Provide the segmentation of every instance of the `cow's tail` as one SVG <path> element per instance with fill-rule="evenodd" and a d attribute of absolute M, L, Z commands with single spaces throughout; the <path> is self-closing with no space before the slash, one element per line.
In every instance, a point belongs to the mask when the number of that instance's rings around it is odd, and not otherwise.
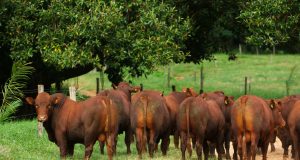
<path fill-rule="evenodd" d="M 245 108 L 247 104 L 248 97 L 244 97 L 241 99 L 242 115 L 242 122 L 243 120 L 242 126 L 243 124 L 242 128 L 243 126 L 242 139 L 242 153 L 244 158 L 246 158 L 247 154 L 247 150 L 246 146 L 247 140 L 246 133 L 247 135 L 246 131 L 246 127 L 245 112 Z"/>
<path fill-rule="evenodd" d="M 112 104 L 112 100 L 110 99 L 108 103 L 107 109 L 108 119 L 108 134 L 112 134 L 111 133 L 112 123 L 111 125 L 112 121 L 111 108 Z"/>
<path fill-rule="evenodd" d="M 186 120 L 187 134 L 187 138 L 186 136 L 187 142 L 187 148 L 190 155 L 191 157 L 192 151 L 192 147 L 190 139 L 190 107 L 188 104 L 185 109 L 186 109 Z"/>
<path fill-rule="evenodd" d="M 142 95 L 141 98 L 141 100 L 143 104 L 143 112 L 144 110 L 143 115 L 144 113 L 143 118 L 144 118 L 143 121 L 144 119 L 143 132 L 143 144 L 142 142 L 143 146 L 143 150 L 146 151 L 147 135 L 147 115 L 148 101 L 148 97 L 144 95 Z"/>

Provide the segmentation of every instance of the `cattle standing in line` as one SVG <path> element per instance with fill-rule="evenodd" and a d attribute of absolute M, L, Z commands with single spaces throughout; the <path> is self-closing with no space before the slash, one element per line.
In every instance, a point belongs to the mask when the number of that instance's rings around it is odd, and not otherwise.
<path fill-rule="evenodd" d="M 172 90 L 173 90 L 169 95 L 165 96 L 164 97 L 165 100 L 170 114 L 171 126 L 171 135 L 174 135 L 174 144 L 177 149 L 179 145 L 179 134 L 177 130 L 177 116 L 179 108 L 179 106 L 183 100 L 187 98 L 188 97 L 192 96 L 192 94 L 189 88 L 187 88 L 185 92 L 180 92 L 176 91 L 175 86 L 172 86 Z"/>
<path fill-rule="evenodd" d="M 224 140 L 224 141 L 226 152 L 222 148 L 222 153 L 224 153 L 226 157 L 226 159 L 231 159 L 229 150 L 230 150 L 231 131 L 231 110 L 234 103 L 234 97 L 232 96 L 229 97 L 225 95 L 223 91 L 213 91 L 215 92 L 202 93 L 200 96 L 204 98 L 206 100 L 214 100 L 219 106 L 223 113 L 225 120 Z M 214 147 L 212 147 L 210 153 L 210 154 L 214 156 Z"/>
<path fill-rule="evenodd" d="M 140 159 L 142 157 L 142 153 L 146 150 L 146 144 L 148 144 L 148 150 L 150 157 L 153 157 L 154 149 L 155 151 L 155 146 L 159 143 L 160 139 L 162 140 L 161 145 L 161 150 L 163 155 L 166 155 L 170 141 L 169 137 L 170 133 L 170 118 L 166 103 L 160 92 L 154 91 L 143 91 L 138 93 L 133 96 L 133 101 L 131 111 L 131 122 L 132 128 L 135 132 L 136 140 L 136 145 Z"/>
<path fill-rule="evenodd" d="M 295 160 L 300 160 L 300 115 L 300 100 L 299 100 L 294 104 L 293 108 L 292 108 L 287 120 L 289 128 L 291 138 L 294 146 L 295 154 Z"/>
<path fill-rule="evenodd" d="M 75 102 L 59 92 L 50 96 L 46 91 L 38 94 L 35 100 L 30 97 L 25 98 L 29 104 L 36 106 L 37 117 L 38 121 L 42 122 L 47 132 L 49 140 L 55 143 L 59 147 L 61 158 L 65 159 L 67 155 L 73 156 L 75 143 L 80 143 L 85 145 L 85 159 L 89 159 L 92 153 L 94 144 L 97 140 L 106 142 L 109 159 L 112 159 L 113 151 L 115 144 L 115 140 L 117 135 L 119 119 L 118 118 L 118 111 L 114 103 L 106 97 L 100 96 L 93 97 L 81 102 Z"/>
<path fill-rule="evenodd" d="M 190 136 L 194 139 L 196 147 L 196 151 L 198 159 L 202 159 L 202 148 L 204 152 L 205 159 L 208 159 L 209 148 L 208 147 L 208 141 L 216 144 L 217 151 L 218 155 L 218 159 L 223 159 L 221 154 L 225 123 L 225 119 L 221 110 L 216 102 L 211 100 L 205 101 L 202 97 L 198 96 L 199 97 L 190 97 L 185 99 L 180 105 L 178 114 L 177 125 L 180 135 L 181 145 L 182 159 L 185 160 L 185 151 L 190 143 Z"/>
<path fill-rule="evenodd" d="M 125 131 L 125 142 L 127 149 L 127 154 L 131 154 L 130 144 L 133 140 L 133 134 L 131 129 L 130 120 L 130 115 L 131 97 L 131 93 L 133 92 L 137 92 L 139 89 L 139 87 L 132 87 L 129 83 L 125 82 L 121 82 L 116 86 L 112 85 L 114 89 L 108 90 L 104 90 L 103 92 L 99 93 L 99 95 L 106 96 L 111 99 L 113 100 L 113 101 L 117 106 L 120 120 L 119 129 L 118 133 L 121 134 Z M 100 144 L 100 150 L 103 155 L 104 152 L 104 143 Z M 113 152 L 116 153 L 116 147 Z"/>
<path fill-rule="evenodd" d="M 270 142 L 270 137 L 272 137 L 274 133 L 274 129 L 278 126 L 283 127 L 285 123 L 280 112 L 281 112 L 281 107 L 274 100 L 270 100 L 269 105 L 266 101 L 259 97 L 250 95 L 246 95 L 238 98 L 235 102 L 232 108 L 231 117 L 232 131 L 235 137 L 236 142 L 234 144 L 238 150 L 238 153 L 241 160 L 244 157 L 250 159 L 250 158 L 255 159 L 256 154 L 257 146 L 261 147 L 263 158 L 265 160 L 267 159 L 267 152 L 268 146 Z M 237 155 L 234 155 L 233 159 L 237 159 Z"/>

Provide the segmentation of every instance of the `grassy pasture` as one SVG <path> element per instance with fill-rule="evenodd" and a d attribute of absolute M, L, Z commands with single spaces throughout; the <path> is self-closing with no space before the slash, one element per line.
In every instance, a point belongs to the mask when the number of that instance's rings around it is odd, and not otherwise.
<path fill-rule="evenodd" d="M 291 81 L 290 94 L 300 93 L 300 55 L 245 55 L 238 55 L 237 61 L 228 61 L 226 55 L 217 53 L 215 61 L 203 61 L 205 82 L 204 83 L 204 91 L 224 90 L 226 94 L 238 97 L 244 93 L 244 77 L 247 76 L 251 77 L 251 93 L 266 98 L 277 98 L 286 95 L 286 80 L 288 79 L 293 67 L 296 66 Z M 59 159 L 59 150 L 57 146 L 49 141 L 45 132 L 40 139 L 37 135 L 37 124 L 36 120 L 21 121 L 9 122 L 0 125 L 0 159 L 17 160 L 21 159 L 36 160 L 44 159 L 46 160 Z M 199 80 L 200 64 L 170 64 L 171 76 L 171 84 L 175 84 L 178 90 L 184 87 L 192 87 L 199 92 Z M 143 82 L 145 89 L 152 89 L 164 91 L 167 95 L 171 89 L 167 87 L 167 67 L 159 67 L 154 73 L 146 77 L 135 78 L 127 77 L 127 80 L 132 80 L 135 85 Z M 91 72 L 78 78 L 80 92 L 89 91 L 94 92 L 96 87 L 96 77 L 100 77 L 98 72 Z M 132 155 L 126 156 L 126 148 L 124 142 L 124 136 L 120 134 L 118 142 L 116 159 L 138 159 L 135 143 L 131 145 Z M 180 159 L 181 155 L 180 150 L 175 149 L 172 140 L 168 152 L 167 157 L 163 157 L 160 152 L 155 154 L 154 160 L 164 159 L 169 160 Z M 82 159 L 84 154 L 84 149 L 83 145 L 77 144 L 75 147 L 74 159 Z M 94 151 L 92 155 L 92 159 L 107 159 L 107 155 L 100 155 L 98 143 L 94 145 Z M 74 84 L 75 79 L 66 80 L 64 84 Z M 105 88 L 110 88 L 110 84 L 105 78 Z M 143 159 L 150 159 L 146 153 Z M 196 159 L 195 151 L 191 159 Z"/>
<path fill-rule="evenodd" d="M 204 75 L 204 91 L 223 90 L 226 94 L 238 97 L 244 94 L 245 75 L 251 80 L 250 90 L 250 94 L 254 94 L 266 98 L 278 98 L 286 95 L 286 82 L 289 78 L 293 67 L 295 67 L 290 83 L 290 94 L 300 93 L 300 55 L 257 55 L 245 54 L 239 55 L 236 61 L 227 61 L 227 55 L 221 54 L 215 54 L 215 61 L 205 61 L 201 64 L 174 64 L 167 66 L 158 67 L 156 71 L 146 77 L 133 78 L 127 75 L 125 80 L 132 80 L 134 85 L 144 84 L 144 89 L 153 89 L 163 91 L 166 95 L 172 90 L 167 85 L 168 67 L 170 67 L 170 85 L 175 84 L 178 91 L 183 87 L 193 87 L 198 93 L 200 88 L 200 71 L 201 65 L 203 65 Z M 80 91 L 85 91 L 89 90 L 94 92 L 96 89 L 96 77 L 99 77 L 99 72 L 92 72 L 89 73 L 78 78 Z M 110 83 L 105 77 L 105 88 L 111 88 Z M 75 80 L 71 79 L 65 82 L 73 85 Z"/>

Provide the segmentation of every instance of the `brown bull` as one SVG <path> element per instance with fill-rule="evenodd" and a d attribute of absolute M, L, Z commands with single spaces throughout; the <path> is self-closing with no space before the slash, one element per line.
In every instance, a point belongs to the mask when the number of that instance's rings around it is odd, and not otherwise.
<path fill-rule="evenodd" d="M 177 122 L 177 126 L 180 133 L 181 145 L 182 159 L 185 160 L 185 151 L 190 143 L 189 141 L 191 136 L 195 140 L 196 148 L 198 159 L 202 159 L 202 148 L 203 148 L 205 159 L 208 159 L 209 148 L 208 147 L 208 141 L 212 143 L 216 144 L 218 156 L 218 159 L 221 159 L 221 153 L 224 131 L 225 120 L 221 110 L 216 102 L 211 100 L 205 101 L 202 97 L 198 96 L 199 97 L 190 97 L 184 100 L 180 105 L 179 110 Z"/>
<path fill-rule="evenodd" d="M 169 134 L 174 135 L 174 144 L 176 148 L 178 148 L 179 142 L 179 135 L 177 129 L 177 116 L 179 108 L 179 106 L 183 100 L 187 98 L 188 97 L 192 96 L 192 94 L 189 88 L 185 89 L 187 90 L 183 92 L 180 92 L 176 91 L 175 86 L 172 86 L 173 90 L 169 95 L 165 96 L 164 97 L 167 106 L 170 114 L 171 132 L 171 133 Z"/>
<path fill-rule="evenodd" d="M 72 100 L 60 93 L 49 95 L 46 91 L 38 94 L 35 100 L 29 96 L 26 99 L 28 103 L 36 107 L 37 117 L 38 121 L 42 122 L 47 132 L 49 140 L 57 144 L 60 150 L 60 154 L 61 158 L 65 159 L 67 154 L 73 156 L 75 143 L 80 143 L 85 145 L 85 159 L 89 159 L 92 153 L 94 144 L 97 140 L 106 141 L 109 159 L 112 159 L 114 145 L 118 129 L 118 111 L 114 103 L 108 98 L 100 96 L 93 97 L 81 102 L 76 102 Z"/>
<path fill-rule="evenodd" d="M 164 99 L 161 93 L 154 91 L 143 91 L 134 95 L 133 100 L 131 111 L 131 124 L 134 131 L 135 129 L 136 143 L 138 152 L 140 159 L 142 156 L 142 152 L 146 150 L 145 146 L 148 144 L 148 150 L 150 157 L 152 157 L 156 146 L 161 139 L 162 141 L 161 146 L 161 150 L 164 156 L 166 154 L 170 141 L 169 137 L 170 133 L 170 118 L 168 110 Z"/>
<path fill-rule="evenodd" d="M 237 99 L 234 104 L 232 109 L 231 116 L 232 131 L 237 143 L 233 145 L 237 145 L 238 153 L 241 160 L 247 157 L 249 160 L 250 158 L 255 159 L 256 155 L 257 146 L 261 147 L 263 158 L 265 160 L 267 159 L 267 151 L 270 140 L 274 133 L 275 128 L 278 126 L 283 127 L 285 123 L 280 112 L 281 112 L 281 107 L 274 100 L 270 100 L 268 105 L 266 101 L 259 97 L 250 95 L 246 95 Z M 235 155 L 233 159 L 238 159 Z"/>
<path fill-rule="evenodd" d="M 222 147 L 222 153 L 226 154 L 226 159 L 231 159 L 229 150 L 230 150 L 231 131 L 231 110 L 234 103 L 234 97 L 232 96 L 229 97 L 225 95 L 223 91 L 213 91 L 215 92 L 202 93 L 200 96 L 204 98 L 206 100 L 214 100 L 218 105 L 222 111 L 223 114 L 225 119 L 224 139 L 224 143 L 226 151 L 226 153 Z M 214 156 L 214 147 L 211 147 L 210 151 L 212 156 Z"/>
<path fill-rule="evenodd" d="M 289 115 L 291 112 L 296 101 L 299 100 L 300 100 L 300 95 L 290 95 L 278 100 L 281 102 L 282 108 L 282 115 L 283 119 L 287 122 Z M 282 144 L 282 148 L 284 149 L 283 158 L 288 158 L 288 149 L 292 144 L 292 140 L 290 134 L 288 122 L 287 125 L 285 127 L 281 128 L 278 129 L 277 136 L 280 140 Z M 293 145 L 291 150 L 292 156 L 293 159 L 294 157 L 294 149 Z"/>
<path fill-rule="evenodd" d="M 132 87 L 129 83 L 125 82 L 120 82 L 117 87 L 113 85 L 114 89 L 108 90 L 103 90 L 105 91 L 99 93 L 99 95 L 106 96 L 111 99 L 113 100 L 113 101 L 116 105 L 118 109 L 119 117 L 120 121 L 119 122 L 119 129 L 118 133 L 121 134 L 125 131 L 125 142 L 127 149 L 127 154 L 130 154 L 131 152 L 130 148 L 130 144 L 133 140 L 133 134 L 131 129 L 130 118 L 131 95 L 132 92 L 137 92 L 139 89 L 139 87 Z M 103 155 L 104 152 L 104 146 L 103 142 L 100 146 L 100 150 Z M 116 147 L 113 152 L 116 153 Z"/>

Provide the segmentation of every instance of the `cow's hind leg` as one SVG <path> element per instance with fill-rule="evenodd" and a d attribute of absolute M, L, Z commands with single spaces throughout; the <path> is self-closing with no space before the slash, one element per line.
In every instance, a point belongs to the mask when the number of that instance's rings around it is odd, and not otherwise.
<path fill-rule="evenodd" d="M 110 160 L 112 160 L 112 158 L 115 153 L 116 144 L 115 141 L 116 143 L 117 132 L 116 134 L 112 133 L 109 135 L 107 135 L 107 139 L 106 144 L 107 148 L 107 152 L 109 159 Z"/>
<path fill-rule="evenodd" d="M 170 143 L 170 139 L 169 136 L 164 136 L 162 139 L 161 148 L 162 154 L 165 156 L 167 153 L 168 148 Z"/>
<path fill-rule="evenodd" d="M 174 137 L 173 135 L 174 139 L 174 143 L 176 149 L 177 148 L 178 150 L 179 146 L 179 132 L 176 130 L 174 133 Z"/>
<path fill-rule="evenodd" d="M 131 154 L 130 143 L 131 145 L 132 138 L 131 140 L 132 136 L 132 132 L 130 128 L 126 130 L 128 131 L 125 132 L 125 142 L 127 149 L 127 154 Z"/>
<path fill-rule="evenodd" d="M 186 133 L 182 132 L 180 132 L 180 138 L 181 148 L 182 156 L 182 160 L 185 160 L 185 153 L 187 145 L 187 140 L 188 142 Z"/>
<path fill-rule="evenodd" d="M 101 153 L 103 156 L 104 152 L 105 142 L 99 141 L 100 154 Z"/>
<path fill-rule="evenodd" d="M 91 143 L 85 143 L 85 154 L 84 158 L 85 160 L 89 160 L 93 151 L 93 145 L 95 144 Z"/>
<path fill-rule="evenodd" d="M 238 145 L 236 140 L 235 139 L 232 141 L 233 149 L 233 160 L 238 160 L 237 146 Z"/>
<path fill-rule="evenodd" d="M 200 138 L 197 138 L 196 143 L 196 151 L 198 159 L 198 160 L 202 160 L 202 146 L 203 140 L 200 140 Z"/>
<path fill-rule="evenodd" d="M 150 157 L 153 158 L 155 147 L 156 144 L 155 141 L 157 139 L 157 135 L 156 137 L 155 134 L 154 130 L 150 130 L 149 137 L 148 149 Z"/>
<path fill-rule="evenodd" d="M 144 143 L 146 143 L 142 141 L 144 140 L 143 137 L 143 130 L 139 128 L 137 128 L 136 131 L 136 146 L 139 156 L 139 158 L 142 158 L 142 153 L 144 149 L 143 149 L 144 147 Z"/>
<path fill-rule="evenodd" d="M 240 159 L 241 160 L 243 160 L 243 153 L 244 155 L 243 150 L 243 137 L 240 133 L 240 135 L 238 135 L 237 140 L 237 148 Z"/>
<path fill-rule="evenodd" d="M 74 155 L 74 145 L 76 144 L 72 143 L 68 143 L 67 151 L 67 155 L 71 157 Z"/>
<path fill-rule="evenodd" d="M 206 160 L 210 157 L 213 159 L 215 158 L 211 157 L 210 152 L 211 154 L 210 150 L 211 152 L 211 148 L 215 149 L 214 145 L 212 148 L 211 144 L 212 146 L 211 142 L 209 145 L 208 143 L 205 139 L 203 142 L 203 146 L 204 158 Z"/>

